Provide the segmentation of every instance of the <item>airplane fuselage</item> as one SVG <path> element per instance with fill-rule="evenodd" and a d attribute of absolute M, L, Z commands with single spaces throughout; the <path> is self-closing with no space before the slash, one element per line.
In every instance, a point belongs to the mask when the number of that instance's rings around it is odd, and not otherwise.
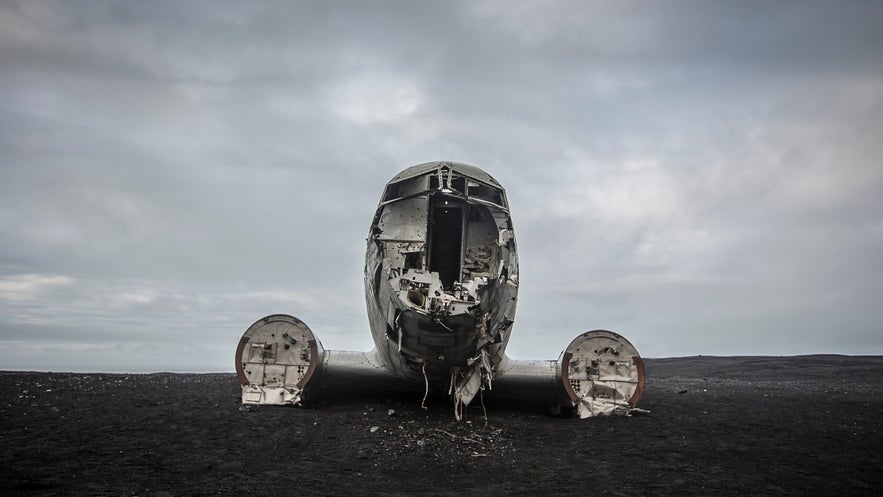
<path fill-rule="evenodd" d="M 366 305 L 373 338 L 379 356 L 397 375 L 408 378 L 426 375 L 431 382 L 446 382 L 467 370 L 484 356 L 494 367 L 502 361 L 515 315 L 518 287 L 518 268 L 516 244 L 505 191 L 491 176 L 478 169 L 463 164 L 440 162 L 414 166 L 395 176 L 386 186 L 368 235 L 365 268 Z"/>

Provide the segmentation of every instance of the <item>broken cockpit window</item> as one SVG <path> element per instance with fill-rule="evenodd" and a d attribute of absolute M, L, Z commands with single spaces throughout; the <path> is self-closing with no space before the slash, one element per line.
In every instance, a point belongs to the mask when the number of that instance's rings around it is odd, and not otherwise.
<path fill-rule="evenodd" d="M 499 189 L 471 180 L 469 179 L 467 195 L 471 198 L 475 198 L 489 202 L 496 205 L 503 206 L 502 194 Z"/>
<path fill-rule="evenodd" d="M 418 176 L 387 185 L 383 197 L 382 202 L 386 202 L 418 194 L 424 192 L 428 189 L 428 176 Z"/>

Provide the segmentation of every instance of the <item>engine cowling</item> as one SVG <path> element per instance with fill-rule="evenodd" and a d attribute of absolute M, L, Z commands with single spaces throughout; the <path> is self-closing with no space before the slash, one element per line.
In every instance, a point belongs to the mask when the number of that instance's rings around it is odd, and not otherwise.
<path fill-rule="evenodd" d="M 324 348 L 309 327 L 299 319 L 289 315 L 277 314 L 264 317 L 249 327 L 243 335 L 236 350 L 236 372 L 242 388 L 242 404 L 277 405 L 295 405 L 300 403 L 311 379 L 319 377 L 325 353 Z"/>
<path fill-rule="evenodd" d="M 644 370 L 643 363 L 636 349 L 627 339 L 616 333 L 605 330 L 593 330 L 577 336 L 568 346 L 559 359 L 560 378 L 566 394 L 582 418 L 600 415 L 627 414 L 635 407 L 643 391 L 644 381 Z"/>

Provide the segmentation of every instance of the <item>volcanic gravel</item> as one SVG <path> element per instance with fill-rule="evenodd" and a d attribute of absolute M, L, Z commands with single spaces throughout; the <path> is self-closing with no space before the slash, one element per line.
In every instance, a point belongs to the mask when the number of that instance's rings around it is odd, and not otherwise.
<path fill-rule="evenodd" d="M 391 394 L 368 392 L 327 399 L 312 407 L 246 407 L 239 404 L 239 386 L 234 374 L 129 374 L 0 372 L 0 495 L 106 495 L 110 496 L 245 495 L 605 495 L 624 496 L 647 495 L 883 495 L 883 357 L 829 356 L 783 357 L 698 357 L 645 360 L 647 381 L 640 407 L 651 412 L 618 417 L 583 419 L 552 417 L 543 406 L 496 402 L 490 392 L 467 409 L 465 421 L 455 422 L 452 403 L 441 395 L 421 408 L 422 392 Z"/>

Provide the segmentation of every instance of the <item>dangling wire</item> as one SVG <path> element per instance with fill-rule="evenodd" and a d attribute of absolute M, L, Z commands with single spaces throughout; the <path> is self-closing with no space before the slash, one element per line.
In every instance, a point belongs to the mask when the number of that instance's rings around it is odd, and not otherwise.
<path fill-rule="evenodd" d="M 458 368 L 451 368 L 451 374 L 449 394 L 453 400 L 454 413 L 456 421 L 461 421 L 462 419 L 461 405 L 462 405 L 460 393 L 457 390 Z"/>
<path fill-rule="evenodd" d="M 454 399 L 454 412 L 456 421 L 462 421 L 463 417 L 464 406 L 458 395 Z"/>
<path fill-rule="evenodd" d="M 425 391 L 423 399 L 421 403 L 421 407 L 423 410 L 427 410 L 425 403 L 427 399 L 428 395 L 429 387 L 428 377 L 426 371 L 426 362 L 424 362 L 422 367 L 422 371 L 425 382 Z"/>

